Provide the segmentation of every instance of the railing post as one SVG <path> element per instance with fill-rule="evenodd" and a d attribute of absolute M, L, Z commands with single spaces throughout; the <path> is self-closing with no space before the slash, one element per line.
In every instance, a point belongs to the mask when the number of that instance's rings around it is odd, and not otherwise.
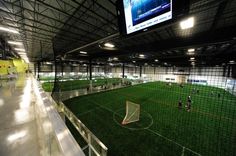
<path fill-rule="evenodd" d="M 65 115 L 70 121 L 78 131 L 80 134 L 84 139 L 87 142 L 89 150 L 89 156 L 93 156 L 94 154 L 94 153 L 98 156 L 107 156 L 107 148 L 91 131 L 75 116 L 61 101 L 58 106 L 57 104 L 58 109 L 63 110 L 63 111 Z M 101 150 L 96 149 L 96 147 L 93 147 L 92 143 L 92 139 L 93 139 L 93 143 L 97 144 Z"/>
<path fill-rule="evenodd" d="M 92 135 L 88 134 L 88 143 L 89 147 L 88 145 L 89 149 L 89 156 L 92 156 L 91 143 L 91 136 Z"/>

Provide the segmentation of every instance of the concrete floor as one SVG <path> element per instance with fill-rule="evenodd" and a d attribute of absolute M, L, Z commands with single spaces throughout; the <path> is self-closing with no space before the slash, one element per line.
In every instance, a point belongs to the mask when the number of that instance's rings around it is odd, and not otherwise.
<path fill-rule="evenodd" d="M 37 131 L 37 127 L 35 118 L 34 113 L 34 106 L 32 102 L 32 91 L 31 93 L 32 88 L 31 83 L 32 83 L 31 78 L 23 75 L 21 75 L 15 80 L 6 81 L 0 80 L 0 156 L 40 156 L 40 148 L 38 140 Z"/>

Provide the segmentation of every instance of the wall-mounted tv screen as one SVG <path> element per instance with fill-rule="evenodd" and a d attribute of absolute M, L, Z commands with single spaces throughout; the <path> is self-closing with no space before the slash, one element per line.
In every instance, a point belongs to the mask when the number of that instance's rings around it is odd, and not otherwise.
<path fill-rule="evenodd" d="M 136 32 L 140 30 L 144 30 L 147 28 L 166 21 L 172 19 L 172 0 L 123 0 L 124 15 L 125 19 L 126 30 L 126 34 L 130 34 Z"/>

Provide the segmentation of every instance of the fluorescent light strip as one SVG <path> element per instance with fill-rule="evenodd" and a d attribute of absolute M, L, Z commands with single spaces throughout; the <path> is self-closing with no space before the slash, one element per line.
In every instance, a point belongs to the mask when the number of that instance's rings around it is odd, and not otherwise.
<path fill-rule="evenodd" d="M 15 48 L 15 50 L 23 52 L 25 52 L 25 49 L 21 48 Z"/>
<path fill-rule="evenodd" d="M 8 41 L 9 44 L 16 45 L 24 45 L 20 42 L 12 41 Z"/>
<path fill-rule="evenodd" d="M 26 55 L 26 53 L 24 52 L 16 52 L 20 55 Z"/>
<path fill-rule="evenodd" d="M 110 43 L 106 43 L 103 45 L 110 48 L 114 48 L 116 46 L 114 44 Z"/>
<path fill-rule="evenodd" d="M 143 54 L 139 54 L 140 59 L 141 58 L 144 58 L 146 56 Z"/>
<path fill-rule="evenodd" d="M 84 51 L 80 51 L 81 54 L 86 54 L 88 53 Z"/>
<path fill-rule="evenodd" d="M 12 33 L 18 34 L 20 33 L 16 30 L 11 29 L 1 26 L 0 25 L 0 30 Z"/>
<path fill-rule="evenodd" d="M 193 48 L 189 49 L 188 48 L 188 52 L 195 52 L 195 49 Z"/>

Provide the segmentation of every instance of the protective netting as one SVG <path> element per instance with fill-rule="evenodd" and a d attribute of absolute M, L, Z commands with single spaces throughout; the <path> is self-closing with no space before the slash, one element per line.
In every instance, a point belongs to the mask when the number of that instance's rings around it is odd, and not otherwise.
<path fill-rule="evenodd" d="M 60 60 L 56 62 L 54 88 L 52 94 L 55 100 L 63 101 L 74 114 L 108 147 L 108 155 L 123 155 L 124 150 L 126 155 L 131 155 L 134 153 L 138 155 L 206 155 L 210 156 L 221 155 L 228 156 L 235 155 L 236 143 L 236 82 L 234 73 L 235 65 L 211 66 L 171 67 L 167 67 L 143 64 L 144 65 L 124 64 L 124 70 L 122 65 L 100 65 L 93 63 L 91 66 L 91 76 L 89 62 L 86 63 L 64 62 Z M 140 104 L 141 110 L 140 121 L 132 123 L 132 125 L 127 124 L 127 128 L 121 123 L 125 115 L 124 103 L 128 100 Z M 142 120 L 142 112 L 147 115 Z"/>

